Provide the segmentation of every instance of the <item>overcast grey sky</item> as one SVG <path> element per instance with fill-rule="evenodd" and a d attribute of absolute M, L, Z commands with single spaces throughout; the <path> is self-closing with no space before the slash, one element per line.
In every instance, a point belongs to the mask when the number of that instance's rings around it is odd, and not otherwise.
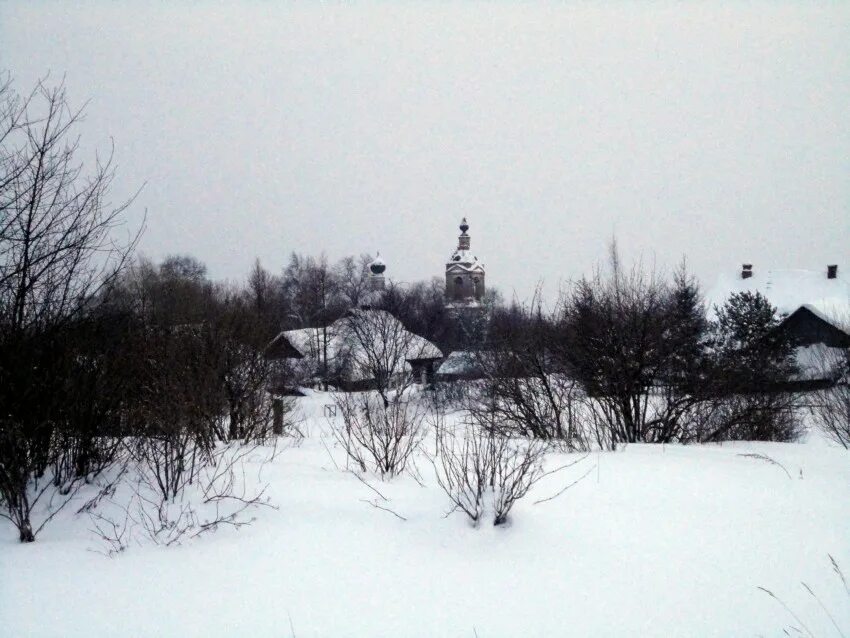
<path fill-rule="evenodd" d="M 380 250 L 394 279 L 407 281 L 440 275 L 455 244 L 459 218 L 469 217 L 473 249 L 488 267 L 488 281 L 508 294 L 527 295 L 541 278 L 548 287 L 590 271 L 615 233 L 627 259 L 641 253 L 664 267 L 685 256 L 710 288 L 719 271 L 751 260 L 756 266 L 822 269 L 829 262 L 850 270 L 850 2 L 719 2 L 694 3 L 400 3 L 309 6 L 262 3 L 71 3 L 3 2 L 0 6 L 0 63 L 24 89 L 42 74 L 65 75 L 72 100 L 90 100 L 83 132 L 85 144 L 105 148 L 114 137 L 119 167 L 116 200 L 146 182 L 133 213 L 149 212 L 142 250 L 154 258 L 185 251 L 205 261 L 214 277 L 243 278 L 256 255 L 272 270 L 279 270 L 291 250 L 337 257 Z"/>

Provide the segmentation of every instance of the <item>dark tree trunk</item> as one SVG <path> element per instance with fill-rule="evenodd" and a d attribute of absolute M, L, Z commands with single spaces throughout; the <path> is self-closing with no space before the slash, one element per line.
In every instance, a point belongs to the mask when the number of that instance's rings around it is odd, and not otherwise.
<path fill-rule="evenodd" d="M 30 522 L 27 520 L 20 525 L 19 530 L 19 538 L 20 542 L 25 543 L 33 542 L 35 539 Z"/>

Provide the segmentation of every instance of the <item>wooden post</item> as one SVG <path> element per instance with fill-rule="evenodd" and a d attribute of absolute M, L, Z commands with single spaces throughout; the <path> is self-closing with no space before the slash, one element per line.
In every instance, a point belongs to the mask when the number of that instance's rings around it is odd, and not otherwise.
<path fill-rule="evenodd" d="M 283 402 L 281 398 L 275 397 L 273 400 L 273 434 L 278 435 L 283 435 Z"/>

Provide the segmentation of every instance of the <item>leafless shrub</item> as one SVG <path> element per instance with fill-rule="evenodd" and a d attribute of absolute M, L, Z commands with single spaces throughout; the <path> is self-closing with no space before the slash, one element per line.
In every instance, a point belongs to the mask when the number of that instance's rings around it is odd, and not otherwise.
<path fill-rule="evenodd" d="M 0 76 L 0 406 L 0 491 L 5 508 L 1 516 L 12 521 L 22 542 L 31 542 L 68 499 L 89 469 L 81 445 L 79 456 L 57 443 L 65 439 L 82 444 L 91 432 L 70 432 L 80 424 L 72 410 L 84 387 L 69 382 L 68 370 L 77 355 L 68 337 L 72 325 L 89 315 L 115 280 L 132 251 L 138 236 L 131 233 L 124 242 L 116 237 L 132 199 L 113 207 L 108 200 L 115 169 L 111 153 L 87 165 L 81 161 L 79 142 L 75 132 L 83 113 L 71 107 L 63 83 L 51 88 L 41 81 L 29 94 L 18 95 L 7 76 Z M 31 521 L 34 510 L 47 502 L 52 503 L 43 521 Z M 60 457 L 60 452 L 72 452 L 74 469 L 69 475 L 68 453 Z"/>
<path fill-rule="evenodd" d="M 152 433 L 129 440 L 127 449 L 130 457 L 140 469 L 141 478 L 146 485 L 156 489 L 159 498 L 164 501 L 173 501 L 192 483 L 197 479 L 200 470 L 213 459 L 211 451 L 198 445 L 192 432 L 184 428 L 175 428 L 168 432 Z"/>
<path fill-rule="evenodd" d="M 105 484 L 97 495 L 79 510 L 89 514 L 93 532 L 105 547 L 104 553 L 110 556 L 123 551 L 132 544 L 152 544 L 171 546 L 216 530 L 224 526 L 240 528 L 254 521 L 247 513 L 258 506 L 273 507 L 266 496 L 267 486 L 260 483 L 262 468 L 276 456 L 276 448 L 231 443 L 218 447 L 207 460 L 192 470 L 190 479 L 187 472 L 182 474 L 183 480 L 163 485 L 163 466 L 152 466 L 144 459 L 129 459 L 119 477 Z M 256 462 L 256 471 L 249 481 L 249 465 Z"/>
<path fill-rule="evenodd" d="M 796 393 L 779 391 L 731 393 L 716 397 L 713 401 L 712 408 L 704 420 L 696 425 L 698 440 L 708 442 L 730 440 L 792 441 L 798 438 L 802 430 L 800 419 L 800 397 Z"/>
<path fill-rule="evenodd" d="M 585 403 L 588 427 L 590 433 L 599 449 L 606 450 L 615 450 L 617 446 L 619 439 L 615 434 L 620 426 L 617 412 L 613 410 L 608 402 L 600 402 L 589 398 Z"/>
<path fill-rule="evenodd" d="M 68 505 L 84 481 L 84 477 L 71 477 L 66 480 L 57 479 L 50 470 L 43 474 L 30 474 L 11 467 L 0 473 L 0 487 L 3 509 L 0 513 L 0 517 L 9 520 L 19 532 L 19 541 L 24 542 L 32 542 L 35 538 L 56 515 Z M 24 450 L 7 448 L 5 452 L 10 455 L 17 453 L 24 454 Z M 37 521 L 35 515 L 36 511 L 41 514 Z"/>
<path fill-rule="evenodd" d="M 543 475 L 542 466 L 546 445 L 540 440 L 517 440 L 506 437 L 493 430 L 471 424 L 460 433 L 453 432 L 443 427 L 436 431 L 438 455 L 433 460 L 439 485 L 448 496 L 453 505 L 452 511 L 459 510 L 466 514 L 475 527 L 485 516 L 492 516 L 493 525 L 501 525 L 507 522 L 509 513 L 516 502 L 525 496 L 533 485 Z"/>
<path fill-rule="evenodd" d="M 570 450 L 586 450 L 588 443 L 586 437 L 587 429 L 582 417 L 584 413 L 582 406 L 584 395 L 576 381 L 561 373 L 548 372 L 542 365 L 531 370 L 527 369 L 504 373 L 497 373 L 480 383 L 470 387 L 467 396 L 466 408 L 477 422 L 488 421 L 506 436 L 523 436 L 561 442 Z M 528 352 L 518 355 L 499 352 L 490 357 L 501 362 L 492 364 L 506 370 L 510 366 L 504 360 L 510 358 L 516 361 L 530 357 Z"/>
<path fill-rule="evenodd" d="M 818 391 L 816 395 L 816 402 L 813 407 L 816 424 L 826 436 L 846 449 L 850 449 L 850 383 L 842 382 L 831 388 Z"/>
<path fill-rule="evenodd" d="M 850 449 L 850 350 L 845 349 L 821 347 L 813 352 L 815 356 L 815 368 L 820 377 L 834 382 L 827 387 L 821 388 L 810 394 L 809 405 L 815 424 L 828 438 L 846 449 Z"/>
<path fill-rule="evenodd" d="M 476 367 L 483 372 L 485 379 L 469 387 L 466 408 L 477 422 L 487 421 L 507 436 L 525 436 L 546 440 L 558 440 L 570 450 L 587 449 L 586 429 L 580 418 L 579 404 L 583 396 L 578 380 L 567 374 L 562 354 L 563 344 L 556 331 L 554 318 L 544 315 L 541 299 L 538 292 L 528 307 L 514 305 L 501 323 L 491 348 L 475 353 Z"/>
<path fill-rule="evenodd" d="M 331 423 L 334 437 L 349 458 L 361 472 L 374 471 L 383 478 L 396 476 L 404 471 L 425 435 L 424 420 L 427 405 L 410 391 L 404 392 L 399 391 L 381 396 L 372 392 L 356 393 L 339 393 L 334 397 L 340 415 Z"/>
<path fill-rule="evenodd" d="M 227 417 L 228 405 L 222 385 L 217 341 L 212 335 L 214 331 L 204 324 L 173 326 L 150 326 L 138 331 L 128 365 L 133 365 L 136 381 L 134 401 L 128 402 L 126 421 L 132 436 L 126 439 L 127 450 L 133 461 L 150 472 L 164 499 L 174 499 L 211 459 L 216 449 L 217 440 L 227 441 Z"/>
<path fill-rule="evenodd" d="M 438 382 L 433 384 L 430 396 L 431 401 L 435 409 L 446 411 L 460 409 L 466 406 L 469 394 L 474 388 L 477 382 L 471 381 L 453 381 L 451 382 Z"/>

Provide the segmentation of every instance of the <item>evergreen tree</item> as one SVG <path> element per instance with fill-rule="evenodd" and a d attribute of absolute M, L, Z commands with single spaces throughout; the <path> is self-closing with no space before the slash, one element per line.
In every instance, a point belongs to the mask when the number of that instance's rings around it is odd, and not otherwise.
<path fill-rule="evenodd" d="M 718 311 L 715 327 L 715 366 L 713 380 L 721 400 L 705 440 L 722 440 L 726 439 L 786 441 L 794 439 L 799 434 L 795 394 L 786 388 L 796 370 L 794 359 L 794 345 L 783 331 L 777 329 L 782 321 L 779 313 L 764 296 L 757 292 L 734 293 Z"/>
<path fill-rule="evenodd" d="M 688 273 L 683 263 L 674 275 L 669 295 L 667 313 L 668 327 L 665 334 L 664 345 L 669 354 L 663 375 L 667 383 L 676 387 L 685 392 L 694 393 L 704 381 L 706 374 L 709 325 L 699 285 L 694 276 Z"/>
<path fill-rule="evenodd" d="M 717 312 L 716 333 L 717 352 L 727 378 L 735 387 L 748 391 L 767 390 L 773 385 L 787 381 L 795 371 L 794 356 L 794 346 L 788 336 L 778 329 L 782 319 L 777 310 L 762 293 L 745 291 L 733 294 Z"/>

